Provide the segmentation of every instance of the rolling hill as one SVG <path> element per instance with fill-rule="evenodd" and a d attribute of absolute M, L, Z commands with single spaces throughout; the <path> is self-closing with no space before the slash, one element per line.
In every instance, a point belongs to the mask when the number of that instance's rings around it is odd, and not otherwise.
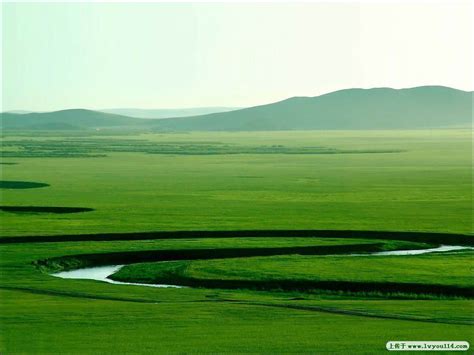
<path fill-rule="evenodd" d="M 440 86 L 425 86 L 406 89 L 377 88 L 373 89 L 346 89 L 315 97 L 295 97 L 274 103 L 231 111 L 188 117 L 179 117 L 159 119 L 143 119 L 95 111 L 78 109 L 41 113 L 18 114 L 6 113 L 1 114 L 1 125 L 4 130 L 42 129 L 89 129 L 106 128 L 163 131 L 243 131 L 286 130 L 311 130 L 392 129 L 408 129 L 462 127 L 472 126 L 472 105 L 473 93 Z"/>
<path fill-rule="evenodd" d="M 144 120 L 120 115 L 112 114 L 89 110 L 81 109 L 71 109 L 59 111 L 36 113 L 19 114 L 13 113 L 2 113 L 0 122 L 3 129 L 8 130 L 76 130 L 105 128 L 123 128 L 125 129 L 142 126 Z"/>
<path fill-rule="evenodd" d="M 387 88 L 365 89 L 350 89 L 338 91 L 315 97 L 295 97 L 267 105 L 258 106 L 225 113 L 219 113 L 196 117 L 167 119 L 157 122 L 157 126 L 163 129 L 179 130 L 242 131 L 275 130 L 345 129 L 408 129 L 465 126 L 471 125 L 472 115 L 472 93 L 445 87 L 435 86 L 426 86 L 399 90 Z"/>
<path fill-rule="evenodd" d="M 139 118 L 156 119 L 174 117 L 184 117 L 201 115 L 232 111 L 237 110 L 240 108 L 224 107 L 198 107 L 196 108 L 172 109 L 147 109 L 129 108 L 125 108 L 103 109 L 98 111 L 102 112 L 116 114 L 132 117 Z"/>

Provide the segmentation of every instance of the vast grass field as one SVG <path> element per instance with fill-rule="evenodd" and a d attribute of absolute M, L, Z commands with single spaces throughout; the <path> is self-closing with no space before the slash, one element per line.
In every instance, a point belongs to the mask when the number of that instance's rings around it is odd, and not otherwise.
<path fill-rule="evenodd" d="M 422 130 L 418 131 L 339 131 L 146 134 L 44 132 L 40 134 L 13 133 L 3 136 L 1 173 L 0 297 L 1 353 L 168 353 L 172 352 L 335 353 L 377 354 L 384 352 L 387 340 L 457 340 L 474 342 L 473 314 L 472 253 L 463 251 L 412 256 L 347 256 L 386 250 L 429 248 L 442 244 L 472 245 L 472 132 L 468 130 Z M 111 284 L 89 280 L 60 279 L 48 273 L 80 267 L 132 262 L 113 277 L 131 281 L 187 281 L 192 287 L 175 289 Z M 186 233 L 160 233 L 168 231 L 190 231 Z"/>
<path fill-rule="evenodd" d="M 138 136 L 115 136 L 114 140 L 146 139 L 152 142 L 218 142 L 235 145 L 254 146 L 282 145 L 288 147 L 320 146 L 346 150 L 403 150 L 399 153 L 321 154 L 212 154 L 202 155 L 137 153 L 133 152 L 107 153 L 106 157 L 49 157 L 3 158 L 4 162 L 18 163 L 14 165 L 2 165 L 2 180 L 48 183 L 49 187 L 30 189 L 2 189 L 2 205 L 78 207 L 94 208 L 93 212 L 55 216 L 39 214 L 29 215 L 6 213 L 2 214 L 4 236 L 169 230 L 303 229 L 326 229 L 471 232 L 471 132 L 467 130 L 434 130 L 430 131 L 393 131 L 230 133 L 150 134 Z M 8 137 L 3 140 L 59 140 L 66 143 L 68 139 L 56 135 L 52 137 Z M 94 139 L 112 140 L 110 136 L 99 136 Z M 91 139 L 87 136 L 74 139 Z M 91 150 L 93 154 L 103 152 Z"/>

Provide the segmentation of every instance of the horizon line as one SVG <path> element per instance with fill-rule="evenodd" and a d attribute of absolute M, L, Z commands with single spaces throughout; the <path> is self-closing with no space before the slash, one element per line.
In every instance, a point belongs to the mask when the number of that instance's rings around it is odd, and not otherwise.
<path fill-rule="evenodd" d="M 425 87 L 439 87 L 462 91 L 468 93 L 474 93 L 474 89 L 468 90 L 461 89 L 445 85 L 435 84 L 423 85 L 397 88 L 395 87 L 384 86 L 364 87 L 352 87 L 330 91 L 318 95 L 312 96 L 297 95 L 284 98 L 278 100 L 260 104 L 247 106 L 217 105 L 176 107 L 172 108 L 166 107 L 162 108 L 152 107 L 154 108 L 136 107 L 94 108 L 86 107 L 72 107 L 49 110 L 31 110 L 23 108 L 5 110 L 1 110 L 0 113 L 6 113 L 19 114 L 14 111 L 24 111 L 24 114 L 35 113 L 45 113 L 74 110 L 81 110 L 96 111 L 100 112 L 108 110 L 152 110 L 187 110 L 196 109 L 219 108 L 227 109 L 232 108 L 236 110 L 244 109 L 272 104 L 283 101 L 295 98 L 314 98 L 342 91 L 351 90 L 375 90 L 380 89 L 403 90 L 407 90 Z"/>

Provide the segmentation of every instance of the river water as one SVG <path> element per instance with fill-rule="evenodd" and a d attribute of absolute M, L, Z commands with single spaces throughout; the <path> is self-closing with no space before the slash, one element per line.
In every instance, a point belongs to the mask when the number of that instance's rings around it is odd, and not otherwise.
<path fill-rule="evenodd" d="M 423 249 L 405 250 L 386 251 L 382 252 L 375 252 L 368 255 L 376 256 L 399 255 L 417 255 L 436 252 L 443 252 L 461 250 L 473 250 L 474 247 L 460 246 L 442 245 L 436 248 Z M 356 254 L 359 255 L 365 255 L 363 254 Z"/>
<path fill-rule="evenodd" d="M 182 288 L 182 286 L 161 284 L 156 284 L 134 283 L 116 281 L 109 278 L 107 278 L 116 272 L 125 265 L 111 265 L 109 266 L 105 266 L 86 268 L 79 269 L 67 271 L 51 274 L 53 276 L 68 279 L 86 279 L 106 282 L 108 283 L 124 285 L 135 285 L 152 287 L 167 288 Z"/>

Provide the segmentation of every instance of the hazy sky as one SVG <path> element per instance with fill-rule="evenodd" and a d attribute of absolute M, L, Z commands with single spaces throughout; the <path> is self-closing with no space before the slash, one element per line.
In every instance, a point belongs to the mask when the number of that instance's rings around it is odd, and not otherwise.
<path fill-rule="evenodd" d="M 114 108 L 118 107 L 171 108 L 210 106 L 249 106 L 276 101 L 293 96 L 313 96 L 343 88 L 388 86 L 397 88 L 424 85 L 444 85 L 466 90 L 473 90 L 473 10 L 471 1 L 440 3 L 341 3 L 267 3 L 241 4 L 219 3 L 195 4 L 183 3 L 9 3 L 3 4 L 3 81 L 3 109 L 52 110 L 71 108 Z"/>

